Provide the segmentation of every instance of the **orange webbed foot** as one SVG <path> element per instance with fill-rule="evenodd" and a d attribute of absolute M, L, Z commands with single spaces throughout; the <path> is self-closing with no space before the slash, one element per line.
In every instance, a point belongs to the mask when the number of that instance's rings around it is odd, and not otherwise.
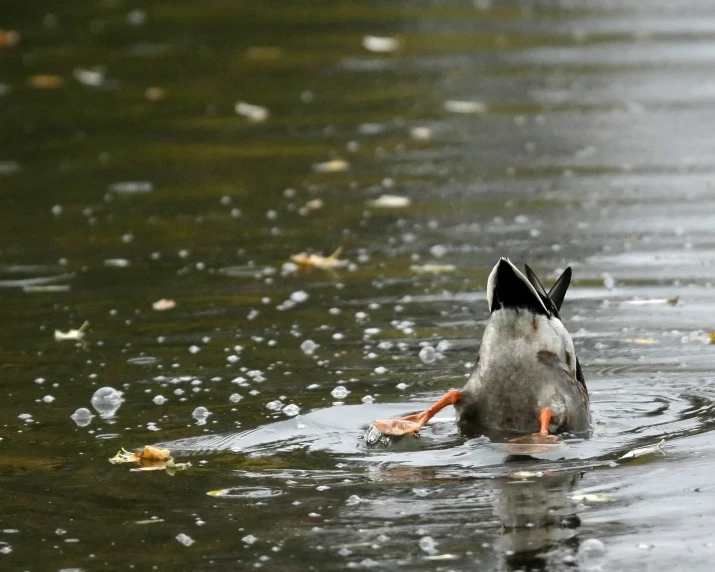
<path fill-rule="evenodd" d="M 422 423 L 406 419 L 392 419 L 390 420 L 377 420 L 373 421 L 373 425 L 384 435 L 389 436 L 414 435 L 418 434 L 424 423 Z"/>

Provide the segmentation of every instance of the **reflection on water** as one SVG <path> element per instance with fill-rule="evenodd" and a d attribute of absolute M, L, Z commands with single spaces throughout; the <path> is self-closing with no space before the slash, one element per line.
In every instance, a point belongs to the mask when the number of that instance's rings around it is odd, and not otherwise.
<path fill-rule="evenodd" d="M 715 519 L 713 427 L 714 222 L 714 18 L 706 0 L 611 3 L 426 1 L 301 3 L 265 2 L 37 2 L 15 5 L 0 24 L 0 363 L 2 395 L 0 402 L 0 558 L 3 569 L 190 568 L 329 570 L 409 567 L 415 570 L 587 570 L 596 556 L 610 570 L 712 570 Z M 502 254 L 531 266 L 548 281 L 571 264 L 575 280 L 563 309 L 588 381 L 595 425 L 593 437 L 515 460 L 504 444 L 460 432 L 447 409 L 416 438 L 369 449 L 360 438 L 370 421 L 420 410 L 449 388 L 464 385 L 487 315 L 483 297 L 488 272 Z M 164 443 L 193 464 L 188 471 L 136 473 L 107 462 L 119 449 Z M 287 263 L 297 253 L 329 255 L 341 246 L 345 267 L 304 271 Z M 663 440 L 667 455 L 620 459 L 625 452 Z M 83 340 L 56 341 L 53 333 L 75 331 L 86 322 Z M 113 391 L 99 401 L 95 416 L 92 396 L 104 387 Z"/>

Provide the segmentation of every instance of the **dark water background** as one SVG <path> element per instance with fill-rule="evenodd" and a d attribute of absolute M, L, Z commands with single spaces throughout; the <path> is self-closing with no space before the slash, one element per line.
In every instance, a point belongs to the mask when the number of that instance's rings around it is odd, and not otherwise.
<path fill-rule="evenodd" d="M 4 570 L 122 569 L 413 570 L 712 570 L 715 557 L 714 347 L 706 334 L 715 327 L 715 5 L 706 1 L 592 2 L 426 1 L 364 2 L 37 0 L 0 3 L 0 28 L 21 34 L 0 51 L 0 229 L 0 567 Z M 513 459 L 491 442 L 458 434 L 447 410 L 422 438 L 368 451 L 359 437 L 371 419 L 416 411 L 465 379 L 487 316 L 484 292 L 488 272 L 501 254 L 533 266 L 549 282 L 569 263 L 576 277 L 562 314 L 574 338 L 592 396 L 595 435 L 538 458 Z M 194 466 L 173 476 L 107 463 L 117 450 L 165 442 Z M 337 272 L 285 272 L 284 264 L 298 251 L 330 253 L 340 245 L 352 265 Z M 116 415 L 80 427 L 69 417 L 105 385 L 125 393 Z M 362 47 L 366 35 L 396 37 L 399 49 L 383 55 Z M 239 100 L 269 108 L 268 120 L 253 123 L 233 110 Z M 626 451 L 663 440 L 668 454 L 617 461 Z M 77 327 L 89 320 L 85 344 L 54 341 L 53 332 Z M 407 208 L 375 208 L 366 203 L 386 193 L 410 198 Z M 421 346 L 442 342 L 443 357 L 425 365 L 418 356 Z M 318 172 L 313 165 L 337 159 L 349 162 L 343 172 Z M 454 265 L 454 272 L 420 273 L 411 267 L 427 264 Z M 161 298 L 175 299 L 177 308 L 160 313 L 151 308 Z M 469 113 L 454 113 L 452 101 L 476 102 Z M 191 414 L 200 405 L 211 413 L 202 425 Z M 308 338 L 319 345 L 311 356 L 299 347 Z M 676 297 L 678 304 L 631 302 Z M 523 480 L 507 476 L 517 471 L 540 472 Z M 282 413 L 292 403 L 301 409 L 298 418 Z M 320 210 L 303 209 L 315 198 L 324 201 Z M 175 539 L 181 533 L 196 541 L 186 547 Z M 343 398 L 330 394 L 339 385 L 350 391 Z"/>

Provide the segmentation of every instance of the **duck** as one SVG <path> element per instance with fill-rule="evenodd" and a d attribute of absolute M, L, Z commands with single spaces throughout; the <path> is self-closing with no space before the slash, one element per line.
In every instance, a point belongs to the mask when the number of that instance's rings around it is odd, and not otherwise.
<path fill-rule="evenodd" d="M 507 434 L 519 434 L 513 441 L 554 442 L 560 434 L 587 435 L 591 428 L 590 400 L 580 363 L 576 355 L 573 340 L 561 320 L 560 312 L 572 275 L 571 267 L 566 268 L 547 293 L 535 272 L 526 264 L 524 274 L 506 257 L 501 257 L 490 273 L 487 284 L 487 300 L 490 312 L 474 367 L 462 390 L 452 389 L 427 410 L 398 419 L 375 420 L 372 426 L 384 436 L 416 435 L 433 416 L 445 407 L 454 406 L 460 427 L 475 427 Z"/>

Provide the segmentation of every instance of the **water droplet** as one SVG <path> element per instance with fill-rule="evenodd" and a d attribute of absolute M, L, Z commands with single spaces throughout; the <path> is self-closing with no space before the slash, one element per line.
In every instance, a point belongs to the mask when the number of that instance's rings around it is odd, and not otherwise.
<path fill-rule="evenodd" d="M 104 418 L 111 418 L 119 408 L 124 400 L 123 400 L 121 392 L 111 387 L 102 387 L 95 392 L 91 399 L 91 403 L 95 410 Z"/>
<path fill-rule="evenodd" d="M 419 541 L 419 546 L 421 550 L 429 554 L 433 554 L 437 552 L 436 546 L 437 544 L 432 537 L 428 536 L 423 536 Z"/>
<path fill-rule="evenodd" d="M 202 406 L 198 406 L 200 407 L 196 407 L 192 413 L 192 417 L 196 419 L 198 425 L 205 425 L 207 417 L 211 414 L 208 409 Z"/>
<path fill-rule="evenodd" d="M 79 408 L 69 417 L 80 427 L 88 426 L 94 416 L 89 409 L 85 408 Z"/>
<path fill-rule="evenodd" d="M 604 544 L 598 539 L 593 538 L 583 541 L 580 545 L 578 551 L 578 559 L 580 566 L 580 570 L 587 572 L 596 572 L 602 570 L 602 566 L 604 562 L 606 551 Z"/>
<path fill-rule="evenodd" d="M 334 398 L 339 399 L 343 399 L 347 397 L 349 393 L 350 393 L 348 389 L 343 386 L 336 386 L 331 392 L 331 394 Z"/>
<path fill-rule="evenodd" d="M 301 350 L 307 355 L 312 355 L 317 347 L 318 347 L 316 343 L 311 340 L 308 339 L 303 341 L 300 346 Z"/>
<path fill-rule="evenodd" d="M 282 409 L 282 410 L 284 414 L 290 417 L 293 417 L 299 414 L 300 410 L 299 406 L 298 406 L 294 404 L 290 404 L 286 406 Z"/>
<path fill-rule="evenodd" d="M 192 539 L 192 538 L 182 532 L 175 537 L 177 541 L 178 541 L 185 546 L 190 546 L 196 542 Z"/>
<path fill-rule="evenodd" d="M 420 349 L 419 355 L 420 360 L 424 363 L 432 363 L 437 359 L 436 350 L 432 346 L 428 345 Z"/>
<path fill-rule="evenodd" d="M 309 298 L 309 294 L 302 290 L 301 290 L 293 292 L 290 296 L 290 298 L 293 302 L 297 303 L 300 303 L 305 301 Z"/>

